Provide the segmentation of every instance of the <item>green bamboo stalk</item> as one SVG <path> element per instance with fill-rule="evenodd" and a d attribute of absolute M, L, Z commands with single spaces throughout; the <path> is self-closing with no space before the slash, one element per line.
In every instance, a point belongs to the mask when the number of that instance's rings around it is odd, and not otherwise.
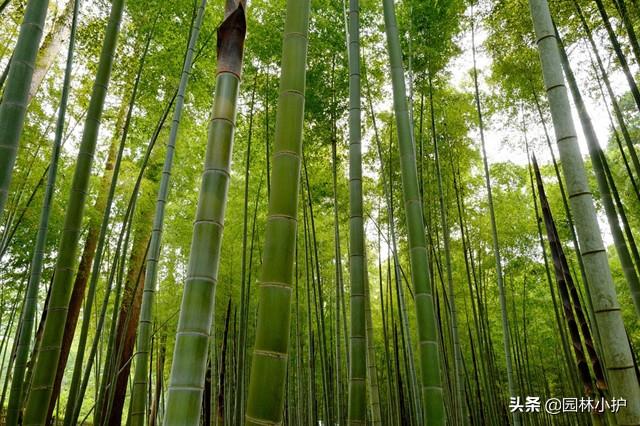
<path fill-rule="evenodd" d="M 295 412 L 295 418 L 298 423 L 303 422 L 306 417 L 306 400 L 307 396 L 305 390 L 304 359 L 306 353 L 304 350 L 304 343 L 302 334 L 304 326 L 303 319 L 300 314 L 300 308 L 303 306 L 299 290 L 301 277 L 302 277 L 300 258 L 297 254 L 300 252 L 299 237 L 296 240 L 296 258 L 295 279 L 294 285 L 295 289 L 295 296 L 294 300 L 296 325 L 295 330 L 295 396 L 296 403 Z"/>
<path fill-rule="evenodd" d="M 262 271 L 259 288 L 259 302 L 255 345 L 251 371 L 246 418 L 246 425 L 261 425 L 265 423 L 278 423 L 282 420 L 283 399 L 286 374 L 290 316 L 291 285 L 294 255 L 303 124 L 309 1 L 288 0 L 284 34 L 281 77 L 271 175 L 271 189 L 265 234 Z"/>
<path fill-rule="evenodd" d="M 137 352 L 135 358 L 135 365 L 134 380 L 131 401 L 131 426 L 142 426 L 147 418 L 146 413 L 149 348 L 151 336 L 152 312 L 160 251 L 165 208 L 168 197 L 170 179 L 178 130 L 183 109 L 186 90 L 192 66 L 194 53 L 202 23 L 205 8 L 206 0 L 202 0 L 198 8 L 191 33 L 181 75 L 167 148 L 161 180 L 157 198 L 153 229 L 147 259 L 142 302 L 137 337 Z"/>
<path fill-rule="evenodd" d="M 2 359 L 0 363 L 0 368 L 7 373 L 5 374 L 2 393 L 0 396 L 0 407 L 4 407 L 4 404 L 11 376 L 10 372 L 12 372 L 15 359 L 14 355 L 16 353 L 19 341 L 14 339 L 12 345 L 9 345 L 9 339 L 3 339 L 1 348 L 2 355 Z M 18 308 L 19 300 L 22 299 L 22 304 L 24 304 L 24 297 L 23 297 L 14 301 L 10 310 L 10 314 L 5 329 L 5 335 L 9 335 L 11 333 L 12 327 L 19 310 Z M 9 360 L 5 368 L 6 356 L 10 346 L 11 346 Z M 16 331 L 18 332 L 20 325 L 20 319 Z M 36 336 L 36 345 L 37 343 L 37 334 Z"/>
<path fill-rule="evenodd" d="M 81 404 L 82 400 L 78 398 L 77 394 L 81 381 L 86 344 L 88 337 L 91 317 L 105 245 L 115 191 L 119 176 L 120 168 L 137 95 L 142 72 L 153 33 L 153 28 L 147 36 L 135 79 L 122 132 L 109 187 L 105 202 L 103 206 L 104 210 L 101 224 L 97 236 L 97 244 L 91 270 L 89 286 L 83 312 L 83 320 L 73 372 L 65 414 L 65 426 L 70 426 L 76 404 Z"/>
<path fill-rule="evenodd" d="M 485 182 L 491 223 L 492 239 L 497 281 L 501 311 L 503 338 L 508 386 L 509 396 L 515 396 L 514 384 L 511 359 L 511 349 L 508 317 L 506 307 L 506 296 L 503 281 L 502 262 L 501 258 L 493 200 L 489 167 L 487 157 L 485 143 L 482 111 L 480 101 L 475 51 L 475 27 L 472 20 L 472 52 L 474 65 L 473 70 L 475 100 L 479 123 Z M 512 413 L 512 418 L 514 425 L 519 426 L 521 421 L 517 410 Z"/>
<path fill-rule="evenodd" d="M 0 133 L 2 137 L 0 144 L 0 219 L 2 218 L 10 184 L 26 113 L 28 94 L 38 49 L 42 36 L 49 0 L 28 0 L 15 49 L 11 58 L 9 70 L 6 79 L 6 85 L 0 104 Z M 6 7 L 6 2 L 2 8 Z"/>
<path fill-rule="evenodd" d="M 405 401 L 403 389 L 402 377 L 400 373 L 400 366 L 398 340 L 398 335 L 397 328 L 394 321 L 393 326 L 393 340 L 395 368 L 394 369 L 396 373 L 396 379 L 398 399 L 398 413 L 397 424 L 409 424 L 408 418 L 405 407 Z"/>
<path fill-rule="evenodd" d="M 398 242 L 395 225 L 395 212 L 393 192 L 394 184 L 394 176 L 392 156 L 393 134 L 393 117 L 390 117 L 389 130 L 389 151 L 388 160 L 389 168 L 388 173 L 387 200 L 387 204 L 393 256 L 393 278 L 395 285 L 395 295 L 400 316 L 399 326 L 402 357 L 407 377 L 407 393 L 409 401 L 409 406 L 403 416 L 402 421 L 406 422 L 416 418 L 421 410 L 422 405 L 418 395 L 419 393 L 412 346 L 412 339 L 409 324 L 403 285 L 403 273 L 399 259 Z M 401 379 L 401 371 L 397 370 L 399 394 L 403 386 Z M 381 151 L 378 152 L 381 159 L 381 166 L 383 163 Z M 396 368 L 399 368 L 399 361 Z"/>
<path fill-rule="evenodd" d="M 335 419 L 337 424 L 344 424 L 344 417 L 342 408 L 343 402 L 341 396 L 343 394 L 342 361 L 342 353 L 341 334 L 340 330 L 341 324 L 341 309 L 343 305 L 344 293 L 340 237 L 337 175 L 338 173 L 337 142 L 337 130 L 335 112 L 335 90 L 332 90 L 332 135 L 331 141 L 332 149 L 332 172 L 333 194 L 334 242 L 335 276 L 336 297 L 335 330 L 335 390 Z M 334 57 L 332 73 L 332 89 L 334 89 L 334 85 L 335 57 Z"/>
<path fill-rule="evenodd" d="M 60 353 L 62 338 L 62 332 L 66 318 L 77 249 L 84 212 L 85 202 L 102 113 L 112 66 L 115 49 L 124 7 L 124 0 L 114 0 L 106 31 L 94 84 L 75 171 L 64 224 L 64 230 L 60 244 L 46 321 L 44 327 L 41 347 L 34 367 L 32 388 L 27 401 L 23 425 L 41 425 L 45 423 L 47 412 L 43 407 L 48 407 L 55 379 L 56 369 Z"/>
<path fill-rule="evenodd" d="M 271 177 L 270 168 L 271 161 L 270 150 L 271 145 L 269 139 L 270 135 L 269 118 L 269 108 L 270 102 L 269 91 L 270 87 L 269 72 L 269 65 L 267 64 L 265 88 L 264 99 L 265 111 L 264 115 L 265 135 L 265 157 L 266 169 L 267 191 L 267 197 L 270 198 L 270 191 L 271 187 L 270 182 L 270 175 Z"/>
<path fill-rule="evenodd" d="M 28 179 L 34 169 L 34 164 L 39 157 L 39 153 L 44 144 L 43 144 L 50 133 L 51 129 L 55 126 L 57 114 L 51 114 L 46 127 L 45 131 L 40 133 L 40 137 L 34 141 L 28 141 L 25 147 L 28 151 L 29 162 L 26 171 L 22 171 L 20 178 L 21 184 L 14 192 L 11 202 L 7 206 L 9 214 L 6 219 L 6 223 L 11 223 L 12 214 L 15 217 L 16 210 L 23 196 Z M 10 61 L 5 68 L 4 76 L 8 75 L 8 71 L 10 68 Z M 0 97 L 0 103 L 3 101 Z"/>
<path fill-rule="evenodd" d="M 389 219 L 389 233 L 394 236 L 386 239 L 389 246 L 389 240 L 393 240 L 393 246 L 392 244 L 394 264 L 396 264 L 395 232 L 392 221 L 393 215 L 391 205 L 391 199 L 390 182 L 387 182 L 382 151 L 382 147 L 378 131 L 377 122 L 373 107 L 369 84 L 366 72 L 363 75 L 365 83 L 368 108 L 374 132 L 374 137 L 381 170 L 380 174 L 383 188 L 383 195 L 386 201 L 386 208 Z M 378 256 L 380 280 L 380 291 L 382 306 L 382 317 L 385 347 L 385 358 L 387 365 L 388 374 L 393 377 L 388 378 L 387 383 L 389 387 L 390 400 L 389 420 L 397 424 L 399 413 L 398 402 L 396 396 L 397 383 L 393 374 L 393 367 L 391 363 L 391 358 L 389 354 L 387 324 L 383 293 L 383 289 L 382 268 L 380 254 L 380 243 L 381 233 L 378 227 Z M 391 282 L 391 261 L 387 261 L 387 276 L 389 287 Z M 389 295 L 387 299 L 390 303 L 391 311 L 393 307 L 393 298 L 389 289 Z M 391 385 L 393 385 L 393 394 L 390 390 Z M 393 380 L 393 383 L 388 382 Z"/>
<path fill-rule="evenodd" d="M 37 236 L 31 264 L 31 271 L 27 286 L 25 303 L 23 308 L 21 321 L 23 325 L 19 330 L 17 350 L 7 412 L 6 424 L 10 426 L 17 425 L 20 409 L 22 405 L 23 381 L 28 357 L 37 302 L 37 294 L 43 266 L 44 248 L 46 243 L 51 207 L 57 175 L 57 169 L 64 130 L 68 96 L 69 94 L 74 52 L 76 28 L 79 5 L 79 0 L 74 0 L 73 15 L 60 104 L 51 156 L 51 165 L 49 169 Z"/>
<path fill-rule="evenodd" d="M 389 334 L 392 334 L 393 358 L 389 357 L 391 368 L 390 374 L 394 375 L 392 381 L 393 389 L 392 388 L 393 395 L 393 411 L 392 424 L 400 424 L 400 418 L 402 414 L 401 409 L 402 401 L 399 396 L 399 389 L 401 389 L 399 382 L 399 375 L 396 368 L 397 362 L 396 363 L 395 338 L 395 327 L 393 303 L 393 295 L 391 287 L 392 279 L 391 266 L 391 262 L 387 261 L 386 285 L 386 289 L 390 322 L 389 327 Z M 386 236 L 389 237 L 389 231 Z"/>
<path fill-rule="evenodd" d="M 92 300 L 88 295 L 86 305 L 84 301 L 86 288 L 91 274 L 91 266 L 98 243 L 100 226 L 100 221 L 98 215 L 90 218 L 82 252 L 73 284 L 68 307 L 57 370 L 49 405 L 47 418 L 51 419 L 58 400 L 62 385 L 62 381 L 74 338 L 80 312 L 83 305 L 89 311 L 92 307 Z M 93 207 L 93 211 L 101 213 L 105 211 L 109 186 L 112 178 L 122 123 L 124 119 L 126 103 L 122 102 L 118 112 L 113 134 L 109 145 L 103 171 L 97 191 L 98 193 Z M 81 350 L 84 347 L 80 345 Z"/>
<path fill-rule="evenodd" d="M 25 148 L 29 151 L 28 158 L 28 164 L 19 177 L 20 185 L 13 191 L 13 195 L 6 206 L 7 214 L 4 218 L 4 228 L 0 245 L 2 248 L 2 256 L 5 253 L 13 236 L 13 232 L 17 229 L 20 222 L 23 217 L 21 212 L 21 214 L 17 221 L 18 211 L 18 207 L 20 206 L 22 199 L 26 192 L 26 187 L 34 167 L 36 160 L 39 156 L 41 148 L 45 146 L 46 139 L 55 123 L 57 115 L 51 113 L 46 129 L 40 133 L 40 137 L 34 142 L 27 144 Z M 30 197 L 21 211 L 25 213 L 34 197 Z M 44 172 L 41 179 L 42 183 L 44 183 L 47 172 Z"/>
<path fill-rule="evenodd" d="M 412 139 L 411 123 L 409 118 L 402 62 L 402 56 L 393 0 L 383 0 L 385 22 L 394 96 L 394 109 L 396 113 L 397 130 L 400 149 L 402 184 L 409 243 L 412 281 L 415 291 L 420 354 L 420 371 L 422 382 L 422 397 L 425 413 L 418 413 L 419 420 L 424 419 L 431 425 L 440 425 L 445 423 L 444 407 L 440 374 L 440 359 L 437 338 L 434 305 L 429 278 L 429 273 L 422 207 L 419 191 L 414 147 Z"/>
<path fill-rule="evenodd" d="M 462 368 L 462 358 L 458 328 L 457 310 L 455 301 L 455 297 L 452 274 L 452 267 L 450 243 L 450 231 L 448 221 L 447 207 L 445 204 L 438 141 L 435 126 L 435 114 L 433 102 L 433 86 L 431 73 L 429 73 L 429 92 L 432 127 L 432 135 L 434 147 L 436 173 L 437 177 L 438 194 L 441 226 L 443 235 L 443 248 L 445 256 L 446 276 L 450 317 L 450 329 L 453 342 L 455 385 L 454 387 L 456 396 L 453 404 L 456 408 L 455 415 L 460 423 L 465 422 L 463 390 Z"/>
<path fill-rule="evenodd" d="M 383 339 L 384 347 L 384 360 L 386 369 L 385 382 L 385 387 L 387 398 L 386 402 L 387 406 L 385 420 L 386 424 L 395 424 L 394 421 L 396 418 L 396 403 L 395 394 L 392 390 L 395 384 L 394 381 L 393 368 L 391 364 L 391 358 L 389 350 L 388 325 L 389 320 L 388 317 L 387 306 L 389 298 L 385 299 L 384 290 L 384 283 L 381 253 L 381 232 L 378 226 L 378 265 L 380 304 L 382 316 Z M 390 272 L 390 267 L 386 269 Z"/>
<path fill-rule="evenodd" d="M 313 206 L 313 198 L 311 194 L 311 189 L 307 165 L 304 154 L 302 155 L 302 163 L 304 171 L 304 179 L 308 196 L 307 199 L 309 209 L 310 229 L 310 240 L 313 250 L 310 250 L 310 254 L 315 270 L 315 274 L 312 273 L 313 283 L 314 312 L 316 319 L 316 323 L 319 330 L 318 337 L 318 342 L 320 358 L 321 383 L 322 387 L 324 417 L 331 420 L 331 404 L 330 385 L 331 381 L 329 372 L 330 368 L 330 364 L 328 361 L 326 332 L 321 270 L 317 236 Z"/>
<path fill-rule="evenodd" d="M 482 392 L 481 379 L 478 373 L 480 368 L 478 365 L 476 352 L 474 342 L 473 335 L 470 326 L 467 322 L 469 337 L 469 341 L 473 366 L 474 375 L 474 379 L 476 383 L 476 398 L 474 402 L 477 407 L 475 411 L 474 417 L 479 419 L 480 424 L 486 424 L 488 423 L 485 417 L 485 409 L 483 403 Z"/>
<path fill-rule="evenodd" d="M 225 381 L 226 377 L 225 374 L 227 366 L 226 358 L 229 326 L 231 307 L 231 299 L 229 299 L 227 306 L 225 318 L 225 323 L 222 341 L 221 356 L 219 372 L 217 402 L 216 421 L 216 425 L 225 426 Z"/>
<path fill-rule="evenodd" d="M 264 180 L 264 171 L 261 176 L 255 196 L 253 211 L 252 227 L 251 234 L 251 240 L 249 250 L 249 258 L 247 284 L 252 282 L 252 274 L 254 255 L 254 250 L 256 238 L 256 234 L 258 207 L 259 201 L 261 200 L 262 193 L 261 193 Z M 251 294 L 252 285 L 248 285 L 244 301 L 245 307 L 245 313 L 248 323 L 248 314 L 250 306 Z M 243 395 L 242 408 L 244 414 L 245 401 Z M 244 387 L 246 384 L 246 375 L 243 384 Z M 236 419 L 237 422 L 241 422 L 241 419 Z M 296 261 L 296 267 L 298 265 Z M 244 345 L 246 346 L 246 340 Z M 297 417 L 301 419 L 301 416 Z"/>
<path fill-rule="evenodd" d="M 522 360 L 523 356 L 518 325 L 516 303 L 516 294 L 514 286 L 513 279 L 511 279 L 511 286 L 509 283 L 508 274 L 505 272 L 505 285 L 507 288 L 511 287 L 511 295 L 510 299 L 512 307 L 511 320 L 512 327 L 510 329 L 510 340 L 512 343 L 512 351 L 515 370 L 520 373 L 515 378 L 517 382 L 518 392 L 521 395 L 528 395 L 526 388 L 524 376 L 524 372 Z"/>
<path fill-rule="evenodd" d="M 344 296 L 340 241 L 340 235 L 338 217 L 337 169 L 336 141 L 334 137 L 332 144 L 332 153 L 334 201 L 334 248 L 335 270 L 335 283 L 336 289 L 335 298 L 336 302 L 335 311 L 335 328 L 334 332 L 335 344 L 335 364 L 334 368 L 335 380 L 335 415 L 336 423 L 342 424 L 344 419 L 342 407 L 343 402 L 341 396 L 343 392 L 342 369 L 342 353 L 341 334 L 340 330 L 341 324 L 340 318 L 342 304 L 342 300 Z"/>
<path fill-rule="evenodd" d="M 461 238 L 465 268 L 470 299 L 475 332 L 479 351 L 483 353 L 484 343 L 481 333 L 478 310 L 476 306 L 476 300 L 474 296 L 473 281 L 475 274 L 472 278 L 472 274 L 468 249 L 468 238 L 465 224 L 463 218 L 461 194 L 462 191 L 459 186 L 457 174 L 452 161 L 451 162 L 454 188 L 459 226 L 461 234 Z M 486 357 L 481 357 L 480 362 L 480 375 L 482 380 L 482 384 L 486 389 L 490 389 L 487 385 L 487 375 Z M 478 371 L 477 360 L 475 356 L 475 347 L 473 344 L 473 337 L 469 329 L 470 342 L 472 346 L 471 350 L 474 367 L 475 375 L 478 376 Z M 487 392 L 487 397 L 489 404 L 488 408 L 490 411 L 494 408 L 493 392 Z M 476 377 L 478 389 L 478 395 L 481 395 L 480 388 L 480 379 Z M 484 416 L 484 405 L 481 404 L 480 416 Z M 493 418 L 490 415 L 486 417 Z"/>
<path fill-rule="evenodd" d="M 295 320 L 296 324 L 295 329 L 296 366 L 297 398 L 298 403 L 296 413 L 298 422 L 302 422 L 304 418 L 305 408 L 304 379 L 303 371 L 304 363 L 303 348 L 304 344 L 302 336 L 302 328 L 300 310 L 301 299 L 299 293 L 299 284 L 301 273 L 299 251 L 300 253 L 299 245 L 300 239 L 296 235 L 295 258 L 295 269 L 294 273 L 295 280 L 294 284 L 295 288 L 294 304 L 295 308 Z"/>
<path fill-rule="evenodd" d="M 209 135 L 201 188 L 193 234 L 188 272 L 184 289 L 168 391 L 167 407 L 164 419 L 164 425 L 185 424 L 197 425 L 199 421 L 207 358 L 209 335 L 213 318 L 213 312 L 227 191 L 231 172 L 230 168 L 237 98 L 242 67 L 243 46 L 246 29 L 245 13 L 243 4 L 234 2 L 226 11 L 226 18 L 218 29 L 218 62 L 215 100 L 209 130 Z"/>
<path fill-rule="evenodd" d="M 366 273 L 362 181 L 360 67 L 359 0 L 350 0 L 348 20 L 349 98 L 349 155 L 350 245 L 350 315 L 350 345 L 349 350 L 350 364 L 348 396 L 349 400 L 348 413 L 348 422 L 352 425 L 365 425 L 367 406 L 366 399 L 366 365 L 365 292 Z"/>
<path fill-rule="evenodd" d="M 313 267 L 311 266 L 310 241 L 307 208 L 305 201 L 305 196 L 309 196 L 305 192 L 303 186 L 303 235 L 305 254 L 305 270 L 306 306 L 307 334 L 309 349 L 307 367 L 307 406 L 308 420 L 309 424 L 318 424 L 317 411 L 317 407 L 315 397 L 315 373 L 313 359 L 313 329 L 311 311 L 311 295 L 310 288 L 313 283 Z"/>
<path fill-rule="evenodd" d="M 159 409 L 161 394 L 163 390 L 164 371 L 164 367 L 166 351 L 166 334 L 162 333 L 159 338 L 160 342 L 159 347 L 159 354 L 157 360 L 156 373 L 155 390 L 152 404 L 150 410 L 148 425 L 151 426 L 156 426 L 157 416 Z"/>
<path fill-rule="evenodd" d="M 234 424 L 240 424 L 244 414 L 246 373 L 245 375 L 246 357 L 246 337 L 248 325 L 250 284 L 251 280 L 246 278 L 251 275 L 248 269 L 247 261 L 248 243 L 249 199 L 251 154 L 251 149 L 255 104 L 255 98 L 258 80 L 256 72 L 251 95 L 246 153 L 245 158 L 244 189 L 243 224 L 242 258 L 241 263 L 241 289 L 240 306 L 241 308 L 238 353 L 238 364 L 241 366 L 236 373 L 238 377 L 238 387 L 234 396 Z"/>
<path fill-rule="evenodd" d="M 366 355 L 367 381 L 369 389 L 369 405 L 371 416 L 371 423 L 375 426 L 382 426 L 382 419 L 380 397 L 378 379 L 378 370 L 376 364 L 376 354 L 374 342 L 374 335 L 370 295 L 370 290 L 367 269 L 366 255 L 363 263 L 365 263 L 364 300 L 366 343 L 367 350 Z"/>
<path fill-rule="evenodd" d="M 392 386 L 395 388 L 393 369 L 389 352 L 388 321 L 387 305 L 385 305 L 384 289 L 384 283 L 382 267 L 381 248 L 382 231 L 376 223 L 378 238 L 378 261 L 379 291 L 381 303 L 384 349 L 385 353 L 385 365 L 387 369 L 386 386 L 387 394 L 389 397 L 388 404 L 389 408 L 387 411 L 387 422 L 391 424 L 396 420 L 396 403 L 395 392 L 392 392 Z M 381 157 L 381 147 L 375 115 L 373 109 L 368 82 L 365 73 L 364 78 L 367 91 L 367 101 L 372 122 L 378 155 Z M 386 183 L 382 158 L 380 158 L 381 164 L 381 171 L 380 175 L 383 180 L 383 191 L 386 196 Z M 390 260 L 387 263 L 387 275 L 390 282 Z M 378 211 L 378 219 L 382 214 L 381 207 L 379 202 Z M 387 301 L 391 300 L 388 296 Z M 387 241 L 388 246 L 390 241 Z"/>
<path fill-rule="evenodd" d="M 640 423 L 640 387 L 634 371 L 632 356 L 625 330 L 605 250 L 600 233 L 592 197 L 589 189 L 583 162 L 580 154 L 563 77 L 557 42 L 554 32 L 548 5 L 546 0 L 529 0 L 543 69 L 544 79 L 549 101 L 572 210 L 575 219 L 580 245 L 592 298 L 596 322 L 602 342 L 604 364 L 607 370 L 609 383 L 612 393 L 627 400 L 627 407 L 623 408 L 617 413 L 616 418 L 619 424 L 633 424 Z"/>
<path fill-rule="evenodd" d="M 393 178 L 394 174 L 391 156 L 393 141 L 393 115 L 389 123 L 389 154 L 387 158 L 388 169 L 385 173 L 385 158 L 383 154 L 380 138 L 376 137 L 376 148 L 380 163 L 383 191 L 386 201 L 386 207 L 388 218 L 388 227 L 389 235 L 387 239 L 390 244 L 393 260 L 393 280 L 395 284 L 395 292 L 400 318 L 400 328 L 403 352 L 406 369 L 408 373 L 408 395 L 418 395 L 413 352 L 411 343 L 412 339 L 409 330 L 409 325 L 403 287 L 401 281 L 402 273 L 398 252 L 395 224 L 394 201 L 392 188 L 394 187 Z M 370 113 L 373 119 L 374 133 L 377 134 L 377 128 L 370 93 L 370 89 L 366 74 L 364 74 Z M 419 398 L 409 398 L 412 416 L 420 410 L 420 403 Z M 396 371 L 396 388 L 398 395 L 402 387 L 400 371 Z M 398 423 L 405 414 L 403 413 L 404 407 L 397 407 Z M 391 286 L 391 266 L 389 262 L 389 286 Z M 391 297 L 391 317 L 394 318 L 392 295 Z M 389 287 L 389 295 L 393 293 Z M 394 351 L 394 357 L 399 352 Z"/>
<path fill-rule="evenodd" d="M 23 387 L 23 393 L 22 400 L 25 400 L 29 392 L 35 359 L 40 347 L 44 324 L 47 314 L 47 310 L 46 308 L 50 299 L 52 278 L 50 279 L 42 310 L 38 324 L 35 331 L 34 341 L 33 346 L 27 366 L 27 370 L 25 375 L 24 382 L 30 386 Z M 17 348 L 16 342 L 14 342 L 14 348 L 12 351 L 12 360 L 14 359 L 14 355 Z"/>

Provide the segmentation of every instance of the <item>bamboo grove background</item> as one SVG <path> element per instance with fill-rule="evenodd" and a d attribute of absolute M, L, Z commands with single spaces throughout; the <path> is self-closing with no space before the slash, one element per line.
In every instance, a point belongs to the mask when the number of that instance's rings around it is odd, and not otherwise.
<path fill-rule="evenodd" d="M 0 15 L 0 424 L 255 425 L 269 424 L 480 425 L 640 425 L 640 374 L 636 355 L 640 347 L 640 255 L 636 241 L 640 227 L 640 92 L 638 88 L 640 7 L 635 0 L 370 1 L 282 0 L 275 1 L 1 0 Z M 627 406 L 617 413 L 512 413 L 512 398 L 624 398 Z"/>

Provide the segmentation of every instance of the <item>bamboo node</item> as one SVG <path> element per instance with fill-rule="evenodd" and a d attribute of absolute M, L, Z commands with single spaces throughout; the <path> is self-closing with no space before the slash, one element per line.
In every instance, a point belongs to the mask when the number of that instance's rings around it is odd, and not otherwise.
<path fill-rule="evenodd" d="M 260 287 L 271 287 L 275 288 L 284 289 L 290 292 L 292 291 L 291 285 L 287 283 L 281 282 L 261 282 L 259 283 Z"/>
<path fill-rule="evenodd" d="M 279 352 L 271 351 L 266 350 L 254 349 L 254 355 L 257 356 L 261 356 L 278 359 L 281 360 L 285 360 L 288 358 L 288 354 Z"/>
<path fill-rule="evenodd" d="M 281 425 L 281 422 L 275 422 L 267 420 L 255 418 L 247 414 L 245 414 L 245 419 L 249 422 L 254 423 L 260 425 L 270 426 Z"/>

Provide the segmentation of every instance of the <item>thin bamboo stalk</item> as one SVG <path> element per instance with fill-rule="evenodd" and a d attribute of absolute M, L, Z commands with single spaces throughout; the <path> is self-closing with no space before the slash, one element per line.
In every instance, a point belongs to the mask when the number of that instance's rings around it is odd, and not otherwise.
<path fill-rule="evenodd" d="M 179 85 L 163 170 L 156 205 L 153 228 L 147 261 L 143 292 L 143 296 L 137 338 L 136 368 L 134 374 L 134 383 L 131 401 L 131 426 L 142 426 L 148 416 L 146 410 L 147 375 L 149 354 L 149 346 L 151 335 L 152 312 L 161 244 L 161 237 L 164 219 L 164 213 L 169 191 L 169 183 L 175 150 L 177 135 L 183 108 L 186 91 L 193 62 L 195 49 L 201 27 L 206 4 L 206 0 L 202 0 L 197 10 L 186 53 Z M 209 328 L 205 332 L 209 334 Z"/>
<path fill-rule="evenodd" d="M 400 43 L 393 2 L 389 0 L 384 0 L 383 3 L 392 81 L 394 88 L 394 108 L 396 115 L 398 138 L 400 149 L 402 182 L 409 241 L 412 280 L 415 291 L 420 354 L 420 368 L 424 413 L 418 409 L 418 421 L 427 421 L 432 425 L 444 424 L 445 418 L 440 373 L 440 356 L 438 351 L 434 304 L 429 277 L 428 255 L 425 241 L 422 205 L 419 193 L 414 146 L 412 140 L 411 124 L 408 113 Z"/>
<path fill-rule="evenodd" d="M 479 123 L 485 181 L 491 226 L 493 248 L 496 272 L 496 279 L 498 287 L 501 312 L 502 326 L 506 368 L 509 396 L 515 396 L 514 382 L 512 368 L 509 324 L 506 305 L 506 296 L 503 282 L 502 261 L 500 251 L 492 192 L 490 173 L 486 151 L 484 134 L 482 110 L 480 100 L 476 62 L 475 49 L 475 30 L 473 20 L 472 22 L 472 50 L 474 66 L 473 72 L 475 95 L 475 100 Z M 521 425 L 521 420 L 518 411 L 516 410 L 512 412 L 512 420 L 515 426 Z"/>

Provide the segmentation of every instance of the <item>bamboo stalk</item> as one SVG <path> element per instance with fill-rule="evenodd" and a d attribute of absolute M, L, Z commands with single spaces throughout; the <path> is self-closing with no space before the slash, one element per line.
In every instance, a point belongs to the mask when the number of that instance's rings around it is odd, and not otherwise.
<path fill-rule="evenodd" d="M 8 193 L 26 113 L 29 90 L 29 86 L 32 79 L 34 66 L 44 27 L 49 1 L 45 0 L 29 0 L 26 7 L 16 46 L 11 58 L 6 79 L 6 85 L 0 104 L 0 132 L 3 136 L 0 145 L 0 219 L 2 218 Z M 0 10 L 5 8 L 8 2 L 4 2 Z"/>
<path fill-rule="evenodd" d="M 279 423 L 282 419 L 289 338 L 291 286 L 293 268 L 302 139 L 309 4 L 308 0 L 298 1 L 288 0 L 284 34 L 281 77 L 271 175 L 271 192 L 269 198 L 269 211 L 266 226 L 262 270 L 259 287 L 259 301 L 256 336 L 251 371 L 246 417 L 246 425 L 259 425 L 265 422 Z"/>
<path fill-rule="evenodd" d="M 196 425 L 199 421 L 206 369 L 209 335 L 213 318 L 213 312 L 226 200 L 229 179 L 237 96 L 240 80 L 244 39 L 246 28 L 244 5 L 239 2 L 234 4 L 235 8 L 227 8 L 225 19 L 218 29 L 218 50 L 217 89 L 209 131 L 209 136 L 201 189 L 192 240 L 188 273 L 184 289 L 168 391 L 168 396 L 164 424 L 169 425 L 179 423 Z"/>
<path fill-rule="evenodd" d="M 149 343 L 151 335 L 152 310 L 153 306 L 158 264 L 160 255 L 161 237 L 164 219 L 164 213 L 169 191 L 169 183 L 175 150 L 177 135 L 183 108 L 186 90 L 194 59 L 195 46 L 199 36 L 206 4 L 206 0 L 202 0 L 197 10 L 186 53 L 179 85 L 162 175 L 156 205 L 153 228 L 147 261 L 143 292 L 143 296 L 138 331 L 136 364 L 131 402 L 131 426 L 142 426 L 147 418 L 146 401 L 147 376 L 149 352 Z M 206 333 L 210 332 L 207 328 Z"/>
<path fill-rule="evenodd" d="M 392 80 L 394 88 L 394 109 L 396 113 L 397 128 L 400 150 L 403 193 L 409 240 L 412 280 L 415 291 L 420 354 L 420 368 L 424 414 L 418 409 L 418 421 L 427 421 L 432 425 L 444 424 L 445 419 L 440 372 L 440 357 L 438 351 L 434 304 L 429 277 L 428 257 L 424 232 L 423 214 L 418 185 L 415 155 L 412 138 L 411 124 L 408 113 L 400 44 L 393 2 L 389 0 L 383 2 Z"/>
<path fill-rule="evenodd" d="M 543 69 L 545 84 L 548 95 L 559 149 L 572 210 L 575 217 L 581 252 L 583 257 L 596 321 L 602 343 L 604 363 L 608 374 L 609 384 L 613 393 L 627 400 L 627 407 L 621 409 L 616 416 L 619 423 L 626 424 L 640 423 L 640 388 L 637 377 L 634 373 L 631 352 L 625 330 L 597 220 L 597 216 L 587 181 L 584 166 L 578 147 L 576 134 L 570 112 L 570 106 L 563 79 L 557 43 L 547 2 L 543 0 L 529 0 Z"/>
<path fill-rule="evenodd" d="M 47 237 L 51 208 L 57 176 L 59 159 L 63 137 L 74 54 L 75 40 L 79 4 L 79 0 L 74 0 L 72 22 L 63 84 L 51 157 L 51 165 L 49 169 L 37 236 L 31 264 L 31 270 L 27 287 L 24 306 L 21 321 L 22 325 L 17 339 L 18 343 L 13 376 L 7 412 L 6 424 L 10 426 L 17 425 L 20 409 L 22 405 L 23 382 L 31 338 L 37 302 L 37 294 L 43 267 L 44 250 Z"/>
<path fill-rule="evenodd" d="M 82 222 L 88 186 L 104 103 L 106 97 L 117 40 L 124 7 L 124 0 L 115 0 L 112 4 L 111 11 L 103 44 L 84 129 L 65 218 L 64 229 L 59 248 L 47 317 L 44 327 L 41 347 L 34 368 L 32 389 L 27 400 L 23 424 L 28 425 L 41 425 L 45 423 L 48 410 L 42 409 L 49 406 L 61 347 L 62 335 L 61 331 L 66 320 L 72 277 Z"/>
<path fill-rule="evenodd" d="M 483 121 L 478 84 L 478 79 L 475 54 L 475 31 L 472 20 L 472 49 L 474 66 L 473 72 L 475 95 L 475 100 L 479 123 L 485 181 L 491 226 L 493 249 L 495 261 L 496 275 L 496 279 L 498 287 L 501 313 L 506 368 L 509 396 L 515 396 L 514 382 L 512 368 L 509 324 L 506 305 L 506 296 L 503 281 L 502 261 L 500 251 L 493 200 L 490 174 L 486 151 L 483 125 Z M 517 410 L 512 412 L 512 418 L 514 425 L 520 426 L 521 420 Z"/>
<path fill-rule="evenodd" d="M 365 286 L 369 282 L 366 278 L 364 222 L 362 198 L 361 120 L 360 70 L 360 37 L 359 18 L 360 8 L 358 0 L 350 0 L 348 15 L 348 39 L 349 77 L 349 174 L 350 236 L 350 281 L 351 285 L 350 296 L 350 341 L 349 354 L 350 360 L 348 421 L 350 425 L 365 425 L 367 408 L 366 397 L 367 359 L 365 310 L 366 302 L 365 297 L 367 293 Z"/>

